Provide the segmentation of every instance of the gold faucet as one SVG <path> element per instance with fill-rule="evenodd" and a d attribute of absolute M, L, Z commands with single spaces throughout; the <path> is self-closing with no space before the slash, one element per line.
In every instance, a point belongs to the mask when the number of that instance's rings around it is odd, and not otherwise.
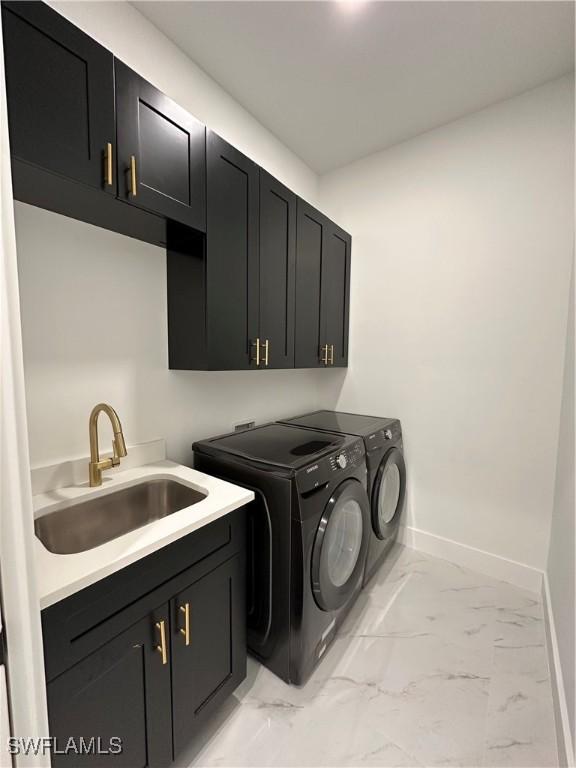
<path fill-rule="evenodd" d="M 91 487 L 101 486 L 102 482 L 102 471 L 114 467 L 119 466 L 121 458 L 127 456 L 127 451 L 120 421 L 116 412 L 109 404 L 101 403 L 94 407 L 91 413 L 89 421 L 90 454 L 89 473 L 89 483 Z M 111 422 L 113 430 L 113 457 L 100 460 L 99 456 L 98 433 L 97 423 L 99 414 L 103 411 L 107 414 Z"/>

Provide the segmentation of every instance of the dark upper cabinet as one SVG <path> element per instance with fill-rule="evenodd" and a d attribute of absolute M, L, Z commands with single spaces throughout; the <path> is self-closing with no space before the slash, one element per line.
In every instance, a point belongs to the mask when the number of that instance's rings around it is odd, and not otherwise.
<path fill-rule="evenodd" d="M 251 367 L 255 358 L 255 341 L 258 334 L 258 221 L 259 169 L 253 162 L 214 133 L 207 131 L 207 218 L 206 257 L 206 338 L 208 354 L 208 367 L 215 369 L 245 369 Z"/>
<path fill-rule="evenodd" d="M 348 342 L 350 274 L 351 236 L 329 221 L 324 230 L 324 244 L 322 258 L 321 313 L 321 326 L 324 330 L 322 343 L 328 344 L 328 363 L 333 366 L 345 367 L 348 363 Z"/>
<path fill-rule="evenodd" d="M 348 330 L 351 238 L 325 216 L 304 201 L 298 199 L 296 282 L 295 362 L 297 368 L 308 367 L 346 366 L 348 357 Z"/>
<path fill-rule="evenodd" d="M 207 231 L 205 244 L 191 241 L 177 226 L 170 230 L 168 240 L 168 313 L 170 368 L 233 370 L 255 368 L 294 368 L 294 333 L 296 234 L 296 195 L 213 132 L 207 131 Z"/>
<path fill-rule="evenodd" d="M 295 353 L 295 364 L 296 368 L 319 367 L 326 358 L 321 353 L 321 346 L 326 344 L 321 323 L 321 286 L 323 241 L 326 219 L 317 211 L 302 200 L 298 200 L 297 241 L 296 286 Z"/>
<path fill-rule="evenodd" d="M 223 565 L 207 574 L 177 595 L 171 603 L 173 628 L 172 635 L 172 695 L 174 752 L 176 757 L 187 747 L 191 738 L 222 699 L 230 694 L 244 678 L 246 673 L 245 586 L 244 559 L 237 555 Z"/>
<path fill-rule="evenodd" d="M 172 759 L 171 716 L 171 676 L 168 658 L 165 664 L 157 648 L 161 643 L 161 635 L 157 623 L 164 621 L 164 632 L 168 632 L 168 604 L 165 604 L 105 644 L 73 667 L 50 682 L 47 688 L 50 732 L 60 750 L 64 750 L 70 737 L 74 737 L 79 746 L 81 736 L 87 745 L 98 740 L 101 750 L 115 750 L 118 746 L 111 737 L 121 738 L 122 751 L 117 754 L 77 754 L 73 749 L 67 754 L 52 753 L 52 765 L 73 768 L 94 768 L 98 766 L 110 766 L 116 768 L 155 768 L 169 765 Z M 164 634 L 168 644 L 169 635 Z"/>
<path fill-rule="evenodd" d="M 114 194 L 116 185 L 113 157 L 115 149 L 114 85 L 113 55 L 48 6 L 39 2 L 3 2 L 2 14 L 10 142 L 12 157 L 75 181 Z"/>
<path fill-rule="evenodd" d="M 296 265 L 296 195 L 261 168 L 260 173 L 260 203 L 259 207 L 260 229 L 259 268 L 259 333 L 261 366 L 272 368 L 294 368 L 295 269 Z"/>
<path fill-rule="evenodd" d="M 176 226 L 168 230 L 168 304 L 169 364 L 172 369 L 235 370 L 253 368 L 300 368 L 346 366 L 348 358 L 348 329 L 351 237 L 325 216 L 297 197 L 276 180 L 216 135 L 208 131 L 207 144 L 207 241 L 195 239 Z"/>
<path fill-rule="evenodd" d="M 117 157 L 119 196 L 133 204 L 202 231 L 206 230 L 205 177 L 205 126 L 117 59 L 115 63 L 118 149 Z"/>

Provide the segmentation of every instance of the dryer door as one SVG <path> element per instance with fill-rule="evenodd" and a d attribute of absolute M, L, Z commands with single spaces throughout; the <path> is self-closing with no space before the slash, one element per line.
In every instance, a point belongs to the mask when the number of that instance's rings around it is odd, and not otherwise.
<path fill-rule="evenodd" d="M 325 508 L 316 533 L 312 556 L 311 570 L 313 594 L 319 607 L 326 611 L 339 609 L 346 602 L 356 587 L 365 564 L 365 558 L 369 532 L 369 501 L 364 487 L 358 480 L 348 479 L 339 485 L 331 496 Z"/>
<path fill-rule="evenodd" d="M 404 504 L 406 489 L 406 468 L 402 452 L 399 448 L 395 447 L 386 453 L 379 466 L 373 486 L 372 499 L 372 525 L 375 535 L 382 540 L 390 537 L 396 529 L 399 523 L 400 517 Z"/>

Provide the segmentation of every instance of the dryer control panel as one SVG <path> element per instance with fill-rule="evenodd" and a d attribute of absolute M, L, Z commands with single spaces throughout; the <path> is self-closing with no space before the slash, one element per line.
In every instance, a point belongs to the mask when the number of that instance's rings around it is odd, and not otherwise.
<path fill-rule="evenodd" d="M 394 444 L 401 440 L 402 436 L 400 422 L 397 420 L 390 420 L 390 422 L 384 427 L 371 434 L 367 435 L 365 439 L 366 443 L 366 447 L 368 451 L 388 445 Z"/>
<path fill-rule="evenodd" d="M 362 464 L 366 455 L 363 440 L 358 439 L 335 453 L 323 458 L 299 471 L 297 478 L 297 484 L 300 492 L 306 492 L 330 482 L 337 475 L 352 471 Z"/>

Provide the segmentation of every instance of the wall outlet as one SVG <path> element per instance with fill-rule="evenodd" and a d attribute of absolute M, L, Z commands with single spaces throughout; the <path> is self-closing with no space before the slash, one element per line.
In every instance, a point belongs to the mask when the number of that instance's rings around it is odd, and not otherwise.
<path fill-rule="evenodd" d="M 244 421 L 233 424 L 234 431 L 243 431 L 247 429 L 253 428 L 255 425 L 255 420 L 244 420 Z"/>

